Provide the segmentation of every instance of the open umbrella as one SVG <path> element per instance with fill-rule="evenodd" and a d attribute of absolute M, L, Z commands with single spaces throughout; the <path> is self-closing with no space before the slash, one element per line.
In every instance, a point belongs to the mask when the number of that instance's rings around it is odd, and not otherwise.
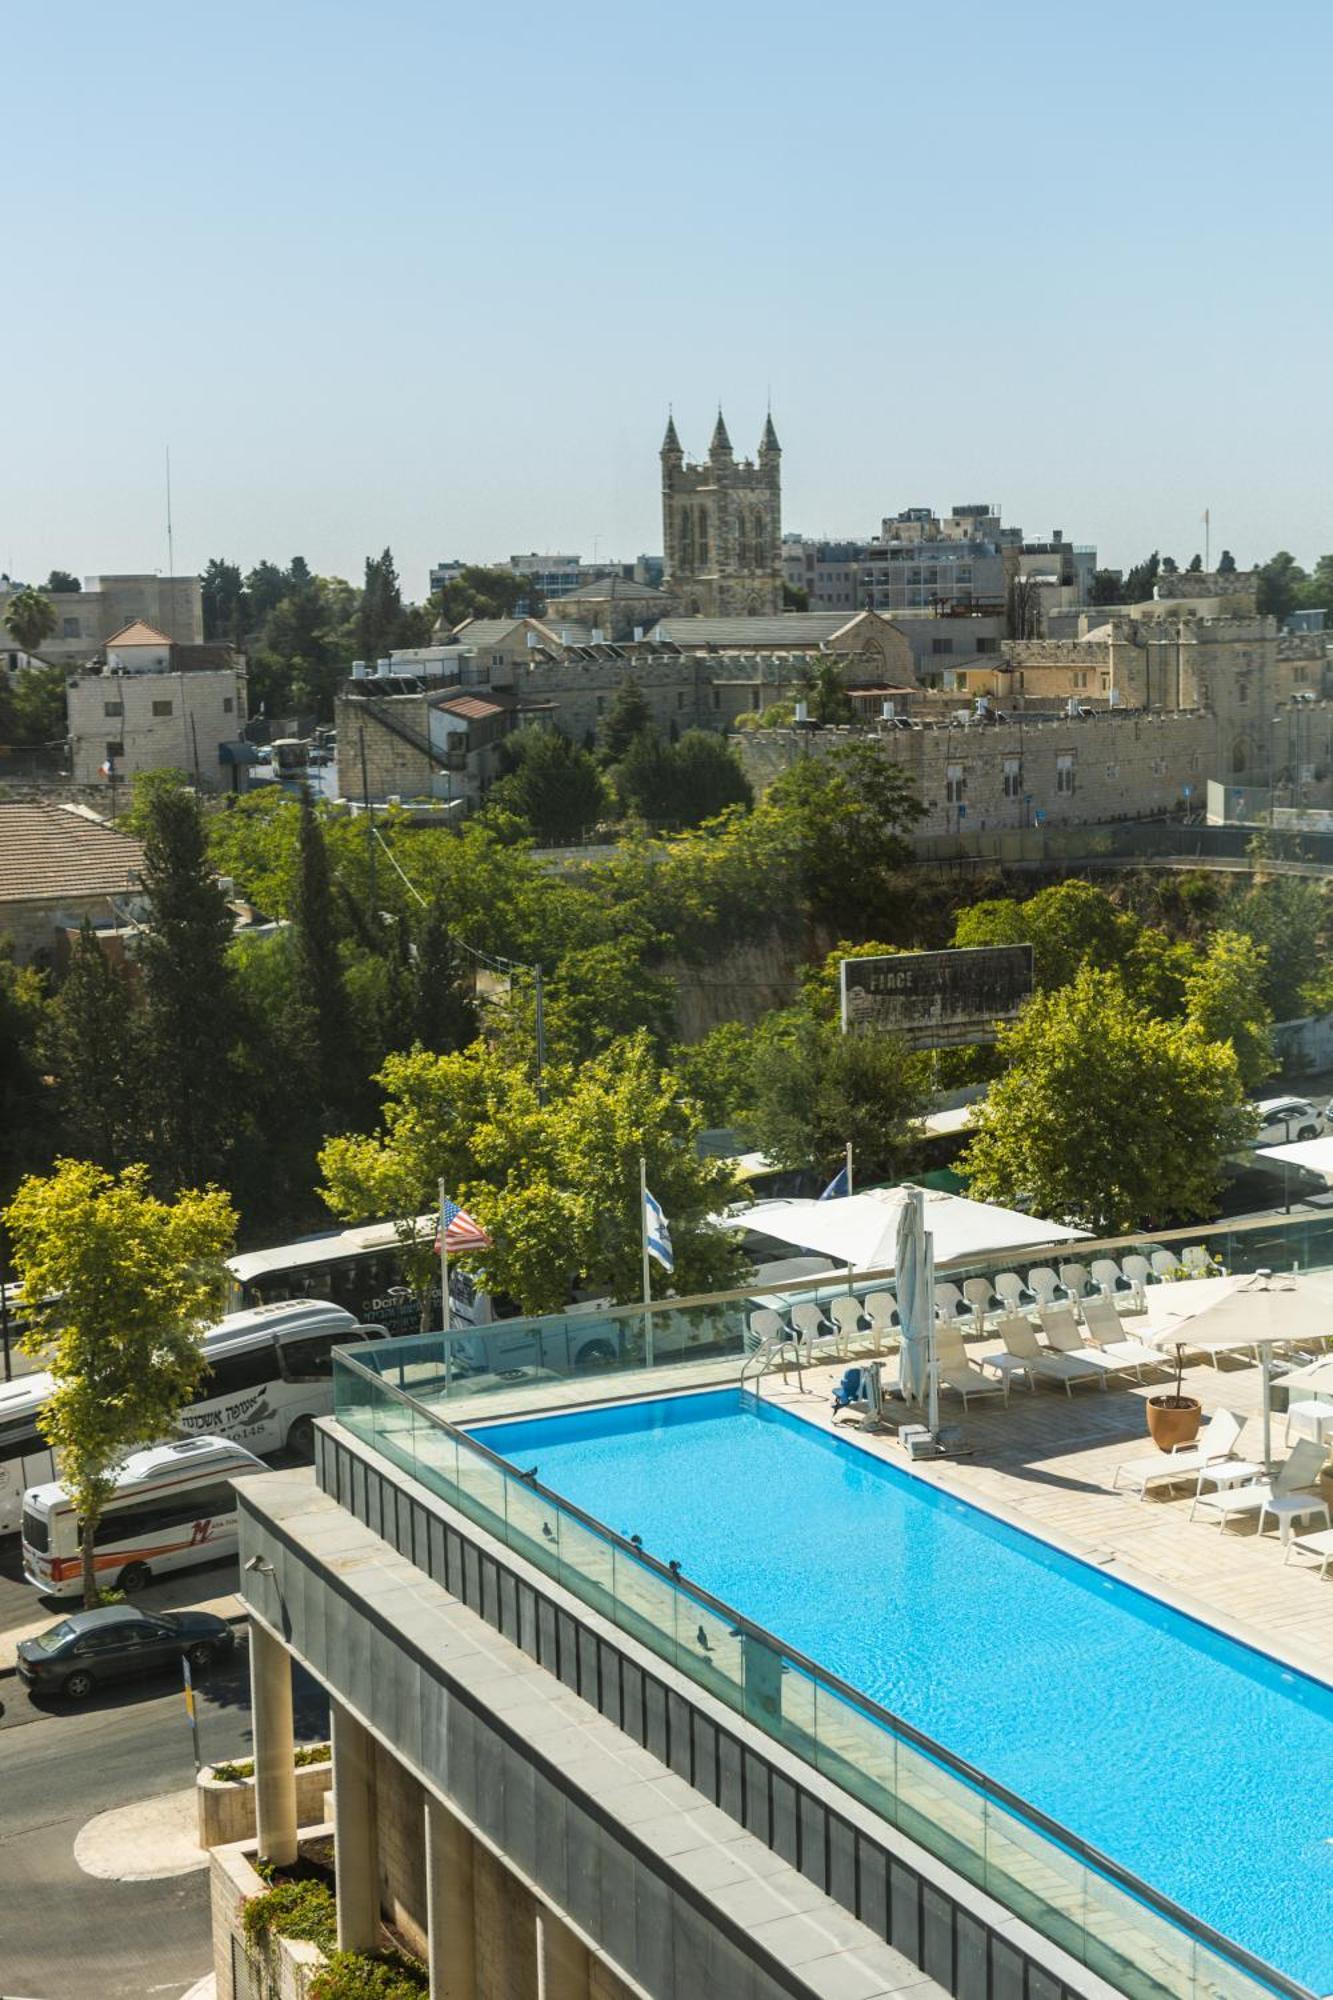
<path fill-rule="evenodd" d="M 1229 1280 L 1197 1280 L 1198 1306 L 1193 1310 L 1190 1295 L 1196 1291 L 1196 1283 L 1184 1282 L 1168 1287 L 1173 1296 L 1158 1309 L 1150 1291 L 1149 1301 L 1155 1320 L 1161 1310 L 1161 1321 L 1143 1336 L 1155 1346 L 1222 1352 L 1255 1348 L 1260 1352 L 1263 1374 L 1263 1458 L 1271 1463 L 1271 1394 L 1270 1361 L 1273 1348 L 1322 1339 L 1333 1330 L 1333 1271 L 1282 1274 L 1261 1271 Z"/>
<path fill-rule="evenodd" d="M 904 1187 L 898 1220 L 894 1266 L 896 1294 L 901 1333 L 899 1386 L 906 1401 L 927 1404 L 927 1423 L 932 1432 L 938 1427 L 938 1388 L 934 1352 L 934 1287 L 932 1238 L 924 1226 L 924 1193 L 917 1187 Z"/>

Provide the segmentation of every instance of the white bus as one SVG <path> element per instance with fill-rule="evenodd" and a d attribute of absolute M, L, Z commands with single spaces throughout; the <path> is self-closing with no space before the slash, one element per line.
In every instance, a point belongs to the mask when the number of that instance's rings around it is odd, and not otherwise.
<path fill-rule="evenodd" d="M 326 1301 L 303 1300 L 298 1303 L 260 1307 L 226 1316 L 202 1335 L 206 1366 L 195 1401 L 177 1420 L 185 1434 L 229 1437 L 259 1454 L 288 1449 L 312 1457 L 314 1419 L 332 1411 L 332 1348 L 383 1337 L 383 1328 L 360 1325 L 351 1314 Z M 23 1494 L 29 1487 L 56 1479 L 59 1467 L 37 1424 L 38 1414 L 52 1388 L 50 1375 L 40 1372 L 0 1387 L 0 1536 L 19 1529 Z"/>
<path fill-rule="evenodd" d="M 380 1222 L 315 1235 L 270 1248 L 239 1253 L 226 1261 L 232 1279 L 228 1304 L 233 1310 L 296 1300 L 316 1299 L 334 1302 L 358 1320 L 381 1326 L 394 1337 L 420 1331 L 420 1301 L 406 1283 L 400 1245 L 392 1222 Z M 454 1266 L 450 1271 L 451 1321 L 456 1326 L 488 1324 L 495 1314 L 491 1300 L 464 1271 Z M 441 1322 L 438 1272 L 431 1298 L 431 1327 L 437 1330 Z M 429 1242 L 438 1222 L 433 1214 L 417 1218 L 418 1234 Z"/>
<path fill-rule="evenodd" d="M 239 1444 L 216 1438 L 199 1438 L 156 1446 L 131 1456 L 117 1477 L 115 1494 L 98 1525 L 94 1541 L 94 1562 L 98 1578 L 130 1594 L 157 1577 L 233 1554 L 237 1547 L 237 1508 L 232 1479 L 265 1470 L 261 1461 Z M 82 1566 L 78 1515 L 58 1481 L 32 1487 L 23 1498 L 22 1551 L 24 1578 L 44 1595 L 67 1598 L 82 1593 Z"/>

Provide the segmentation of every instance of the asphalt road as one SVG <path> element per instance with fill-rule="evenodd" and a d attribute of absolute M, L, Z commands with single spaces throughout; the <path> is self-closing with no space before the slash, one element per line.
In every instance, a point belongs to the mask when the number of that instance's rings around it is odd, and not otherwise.
<path fill-rule="evenodd" d="M 170 1674 L 144 1684 L 123 1683 L 81 1705 L 32 1699 L 12 1675 L 0 1680 L 6 1712 L 0 1723 L 0 1995 L 32 1996 L 32 2000 L 144 2000 L 145 1995 L 177 1996 L 212 1967 L 207 1870 L 141 1883 L 103 1881 L 83 1875 L 73 1857 L 74 1840 L 87 1821 L 104 1810 L 188 1787 L 194 1774 L 190 1731 L 179 1686 Z M 206 1762 L 250 1753 L 248 1653 L 241 1635 L 229 1665 L 212 1671 L 198 1691 L 201 1754 Z M 311 1741 L 327 1735 L 327 1702 L 315 1683 L 297 1675 L 297 1736 Z"/>

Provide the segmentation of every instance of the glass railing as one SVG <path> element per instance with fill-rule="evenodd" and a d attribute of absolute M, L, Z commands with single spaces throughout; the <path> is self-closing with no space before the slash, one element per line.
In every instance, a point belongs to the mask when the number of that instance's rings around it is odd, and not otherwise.
<path fill-rule="evenodd" d="M 1023 1801 L 722 1602 L 508 1464 L 398 1383 L 339 1350 L 333 1363 L 338 1423 L 663 1660 L 798 1755 L 1118 1990 L 1139 2000 L 1244 2000 L 1277 1993 L 1291 2000 L 1312 2000 L 1307 1991 L 1218 1934 Z M 435 1349 L 420 1365 L 428 1371 L 441 1366 L 440 1342 L 424 1337 L 391 1345 Z"/>
<path fill-rule="evenodd" d="M 793 1306 L 809 1300 L 827 1311 L 837 1297 L 894 1294 L 892 1269 L 827 1274 L 795 1282 L 664 1302 L 653 1307 L 629 1306 L 508 1320 L 481 1327 L 378 1343 L 365 1354 L 368 1365 L 398 1386 L 434 1400 L 513 1393 L 516 1385 L 686 1369 L 692 1379 L 735 1380 L 754 1339 L 750 1324 L 752 1313 L 767 1306 L 787 1319 Z M 1075 1262 L 1086 1270 L 1095 1259 L 1160 1254 L 1184 1271 L 1186 1251 L 1202 1250 L 1213 1268 L 1236 1273 L 1333 1268 L 1333 1213 L 1302 1211 L 1287 1216 L 1101 1241 L 1073 1241 L 936 1264 L 936 1278 L 957 1284 L 1013 1271 L 1025 1284 L 1030 1272 Z M 869 1330 L 862 1347 L 894 1345 L 889 1307 L 877 1316 L 884 1331 L 878 1343 Z"/>

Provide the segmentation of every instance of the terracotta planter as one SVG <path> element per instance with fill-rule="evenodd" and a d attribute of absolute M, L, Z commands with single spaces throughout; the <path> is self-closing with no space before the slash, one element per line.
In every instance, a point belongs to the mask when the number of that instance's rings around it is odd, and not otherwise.
<path fill-rule="evenodd" d="M 1176 1446 L 1192 1442 L 1198 1434 L 1202 1413 L 1201 1404 L 1197 1399 L 1168 1393 L 1147 1398 L 1145 1406 L 1149 1433 L 1159 1449 L 1167 1453 Z"/>

